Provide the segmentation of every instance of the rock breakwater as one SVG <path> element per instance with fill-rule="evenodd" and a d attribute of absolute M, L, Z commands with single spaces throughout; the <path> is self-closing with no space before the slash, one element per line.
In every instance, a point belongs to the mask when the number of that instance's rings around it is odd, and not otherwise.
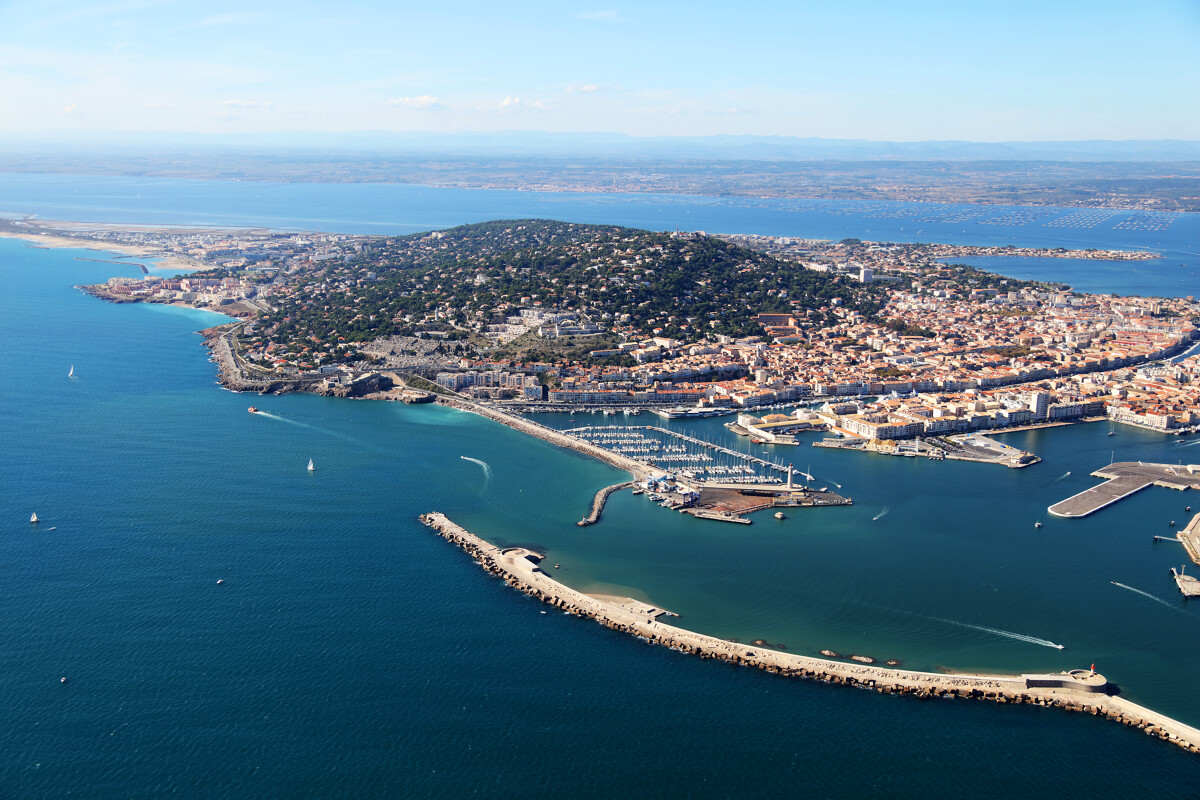
<path fill-rule="evenodd" d="M 554 580 L 538 566 L 544 556 L 524 548 L 499 548 L 452 522 L 442 513 L 432 512 L 420 516 L 421 522 L 468 553 L 486 572 L 500 578 L 515 589 L 575 616 L 590 618 L 608 628 L 639 637 L 648 642 L 707 659 L 760 669 L 773 674 L 920 698 L 961 698 L 1052 707 L 1104 717 L 1136 728 L 1195 753 L 1200 753 L 1200 730 L 1108 693 L 1112 687 L 1097 674 L 1082 669 L 1051 675 L 940 674 L 833 661 L 720 639 L 658 622 L 661 610 L 629 608 L 584 594 Z"/>

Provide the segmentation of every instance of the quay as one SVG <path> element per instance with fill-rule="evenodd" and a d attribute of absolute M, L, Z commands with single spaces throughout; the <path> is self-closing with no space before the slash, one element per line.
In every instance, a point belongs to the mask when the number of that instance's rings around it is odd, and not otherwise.
<path fill-rule="evenodd" d="M 1082 518 L 1153 485 L 1180 490 L 1200 487 L 1200 465 L 1176 465 L 1134 462 L 1116 462 L 1092 473 L 1096 477 L 1107 478 L 1105 482 L 1052 505 L 1047 508 L 1051 515 L 1067 518 Z"/>
<path fill-rule="evenodd" d="M 595 495 L 590 513 L 576 524 L 581 527 L 596 524 L 610 495 L 622 489 L 634 486 L 635 482 L 631 481 L 627 481 L 602 488 Z"/>
<path fill-rule="evenodd" d="M 1102 716 L 1133 727 L 1195 753 L 1200 753 L 1200 730 L 1116 696 L 1107 680 L 1092 670 L 1079 669 L 1047 674 L 1000 675 L 931 673 L 845 662 L 788 653 L 762 646 L 741 644 L 676 627 L 659 621 L 659 617 L 671 613 L 652 606 L 607 597 L 587 595 L 556 581 L 539 567 L 543 555 L 521 547 L 501 549 L 452 522 L 440 512 L 421 514 L 420 521 L 469 554 L 486 572 L 504 580 L 509 586 L 574 616 L 589 618 L 610 629 L 636 636 L 648 642 L 707 659 L 756 668 L 774 674 L 860 688 L 888 694 L 910 695 L 922 698 L 963 698 L 987 700 L 1004 704 L 1031 704 Z"/>

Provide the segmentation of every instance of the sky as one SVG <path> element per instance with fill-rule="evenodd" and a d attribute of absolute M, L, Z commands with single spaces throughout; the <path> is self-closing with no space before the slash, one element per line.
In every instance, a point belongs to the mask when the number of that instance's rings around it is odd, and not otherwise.
<path fill-rule="evenodd" d="M 113 131 L 217 134 L 362 131 L 487 132 L 492 131 L 613 132 L 636 136 L 759 135 L 905 141 L 935 140 L 1006 141 L 1113 139 L 1200 139 L 1200 0 L 1006 0 L 935 2 L 891 0 L 625 2 L 459 2 L 260 0 L 180 2 L 149 0 L 0 0 L 0 134 L 80 135 Z"/>

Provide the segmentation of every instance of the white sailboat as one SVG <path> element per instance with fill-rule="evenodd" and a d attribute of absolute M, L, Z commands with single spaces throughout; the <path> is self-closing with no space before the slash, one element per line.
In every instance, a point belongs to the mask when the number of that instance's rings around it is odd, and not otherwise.
<path fill-rule="evenodd" d="M 74 377 L 74 372 L 73 363 L 70 368 L 69 375 L 68 374 L 69 379 Z"/>
<path fill-rule="evenodd" d="M 310 473 L 311 472 L 315 471 L 313 460 L 310 458 L 308 462 L 307 469 Z"/>
<path fill-rule="evenodd" d="M 39 520 L 35 512 L 31 514 L 30 523 L 32 524 L 36 524 L 40 521 Z"/>

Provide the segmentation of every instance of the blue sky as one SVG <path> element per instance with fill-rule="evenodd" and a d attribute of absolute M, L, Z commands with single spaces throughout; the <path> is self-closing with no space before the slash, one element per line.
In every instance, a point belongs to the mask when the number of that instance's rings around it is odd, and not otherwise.
<path fill-rule="evenodd" d="M 573 3 L 569 2 L 311 2 L 207 2 L 0 0 L 0 132 L 160 131 L 210 133 L 313 131 L 606 131 L 640 136 L 746 134 L 886 140 L 963 139 L 967 140 L 1200 139 L 1200 0 L 875 2 L 858 1 Z"/>

